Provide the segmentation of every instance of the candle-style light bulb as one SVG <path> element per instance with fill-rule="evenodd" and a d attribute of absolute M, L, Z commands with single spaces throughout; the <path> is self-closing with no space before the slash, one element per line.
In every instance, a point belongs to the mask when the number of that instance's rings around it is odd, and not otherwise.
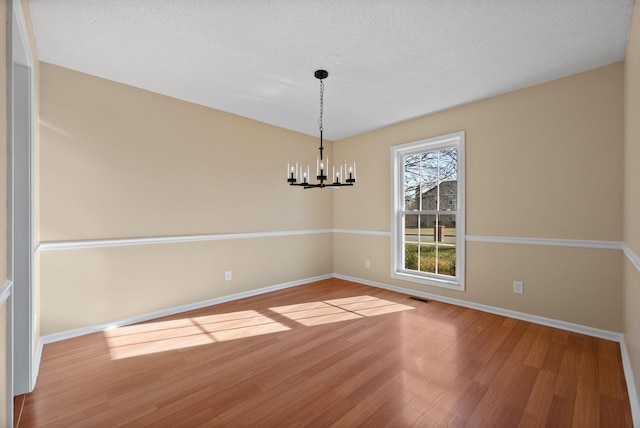
<path fill-rule="evenodd" d="M 292 166 L 289 162 L 287 165 L 287 182 L 291 183 L 295 183 L 295 171 L 294 166 Z"/>

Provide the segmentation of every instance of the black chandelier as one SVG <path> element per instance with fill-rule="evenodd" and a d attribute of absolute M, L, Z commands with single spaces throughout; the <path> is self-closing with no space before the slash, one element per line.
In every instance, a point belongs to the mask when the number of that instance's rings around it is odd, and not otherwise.
<path fill-rule="evenodd" d="M 317 70 L 314 75 L 320 82 L 320 113 L 319 124 L 320 138 L 319 157 L 317 161 L 316 175 L 317 183 L 310 183 L 309 166 L 307 165 L 306 170 L 296 162 L 295 165 L 288 164 L 287 169 L 287 182 L 292 186 L 301 186 L 305 189 L 314 188 L 335 188 L 345 186 L 352 186 L 356 181 L 356 168 L 355 161 L 348 166 L 346 162 L 337 168 L 333 166 L 331 179 L 329 180 L 327 175 L 329 171 L 329 158 L 323 159 L 323 102 L 324 84 L 322 80 L 329 76 L 327 70 Z"/>

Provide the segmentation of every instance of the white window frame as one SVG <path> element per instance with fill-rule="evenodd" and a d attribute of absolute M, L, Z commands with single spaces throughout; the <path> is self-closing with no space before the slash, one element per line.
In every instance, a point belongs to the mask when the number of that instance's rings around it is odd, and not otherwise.
<path fill-rule="evenodd" d="M 391 147 L 391 209 L 392 265 L 391 274 L 393 278 L 434 286 L 463 291 L 465 290 L 465 131 L 460 131 L 449 134 L 398 145 Z M 404 171 L 403 156 L 448 148 L 457 147 L 458 151 L 456 233 L 456 277 L 404 269 L 404 219 L 403 215 L 404 205 Z"/>

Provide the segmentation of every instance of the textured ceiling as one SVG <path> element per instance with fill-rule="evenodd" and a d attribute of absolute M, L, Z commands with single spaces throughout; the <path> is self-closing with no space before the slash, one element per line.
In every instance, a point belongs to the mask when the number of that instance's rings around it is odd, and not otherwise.
<path fill-rule="evenodd" d="M 336 140 L 465 103 L 619 61 L 624 59 L 634 0 L 211 0 L 29 0 L 40 60 L 79 71 L 312 135 L 318 135 L 319 85 L 312 73 L 322 67 L 331 73 L 325 82 L 324 136 Z"/>

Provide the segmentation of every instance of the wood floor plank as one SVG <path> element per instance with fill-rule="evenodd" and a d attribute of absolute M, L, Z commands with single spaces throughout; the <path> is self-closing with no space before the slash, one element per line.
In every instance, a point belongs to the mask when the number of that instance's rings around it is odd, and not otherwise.
<path fill-rule="evenodd" d="M 621 357 L 620 347 L 617 343 L 605 341 L 598 342 L 599 349 L 598 353 L 599 375 L 599 388 L 602 393 L 618 399 L 623 399 L 627 393 L 626 388 L 623 371 L 619 364 Z"/>
<path fill-rule="evenodd" d="M 25 395 L 19 427 L 199 427 L 272 427 L 387 426 L 391 427 L 472 426 L 476 427 L 601 426 L 631 427 L 632 422 L 619 345 L 613 342 L 434 301 L 424 302 L 397 293 L 336 279 L 330 279 L 125 327 L 45 345 L 35 392 Z"/>
<path fill-rule="evenodd" d="M 553 396 L 552 392 L 558 380 L 556 374 L 543 370 L 539 370 L 534 384 L 526 404 L 523 415 L 518 426 L 522 428 L 529 427 L 542 427 L 547 426 L 549 414 L 553 400 Z"/>
<path fill-rule="evenodd" d="M 473 380 L 459 397 L 444 419 L 439 424 L 443 426 L 463 426 L 470 420 L 475 410 L 482 400 L 489 388 L 474 381 Z"/>
<path fill-rule="evenodd" d="M 582 347 L 583 351 L 580 353 L 576 391 L 576 401 L 573 419 L 575 425 L 583 427 L 594 427 L 599 425 L 599 412 L 600 408 L 599 404 L 600 394 L 599 388 L 598 357 L 598 348 L 597 339 L 589 338 L 582 339 Z"/>
<path fill-rule="evenodd" d="M 624 408 L 624 400 L 615 398 L 605 394 L 600 394 L 600 400 L 599 405 L 600 413 L 601 414 L 599 427 L 616 427 L 631 426 L 632 424 L 631 416 Z"/>

